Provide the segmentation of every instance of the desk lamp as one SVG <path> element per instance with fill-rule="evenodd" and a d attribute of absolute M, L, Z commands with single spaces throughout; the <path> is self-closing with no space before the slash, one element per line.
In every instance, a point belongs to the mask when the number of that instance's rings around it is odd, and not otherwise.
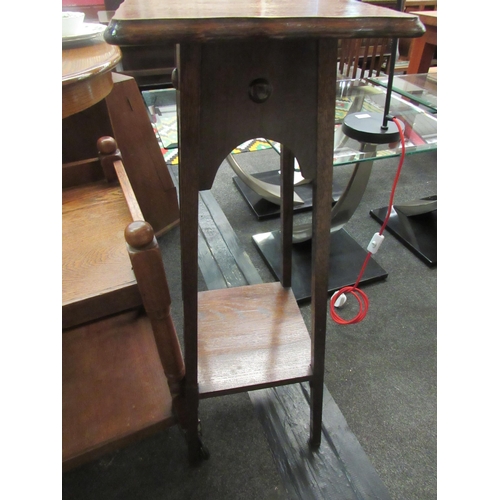
<path fill-rule="evenodd" d="M 398 142 L 400 138 L 399 130 L 394 122 L 390 121 L 389 111 L 392 91 L 398 43 L 398 38 L 394 38 L 392 43 L 390 64 L 389 71 L 384 113 L 360 112 L 349 114 L 345 117 L 342 126 L 342 130 L 345 135 L 362 143 L 383 144 Z M 404 0 L 397 0 L 397 5 L 396 10 L 403 12 L 403 4 Z"/>

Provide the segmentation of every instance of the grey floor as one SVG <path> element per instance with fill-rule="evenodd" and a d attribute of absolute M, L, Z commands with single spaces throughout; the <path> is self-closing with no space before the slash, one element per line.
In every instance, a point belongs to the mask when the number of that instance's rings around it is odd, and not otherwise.
<path fill-rule="evenodd" d="M 325 384 L 353 432 L 394 500 L 428 500 L 437 497 L 436 395 L 437 321 L 437 268 L 430 268 L 387 232 L 381 249 L 374 258 L 388 273 L 387 279 L 363 287 L 370 300 L 370 310 L 363 323 L 340 327 L 328 317 Z M 247 393 L 201 401 L 200 409 L 204 442 L 210 450 L 211 458 L 195 468 L 188 467 L 185 444 L 176 427 L 63 475 L 62 490 L 64 499 L 288 499 L 287 486 L 273 460 L 273 454 Z M 277 219 L 257 221 L 232 181 L 233 173 L 225 161 L 218 172 L 212 191 L 248 256 L 264 281 L 275 281 L 251 240 L 251 235 L 279 228 Z M 380 226 L 368 213 L 372 209 L 387 206 L 392 181 L 399 161 L 395 158 L 376 161 L 363 201 L 345 228 L 357 242 L 365 247 Z M 396 203 L 437 194 L 437 152 L 428 152 L 407 156 L 396 193 Z M 179 230 L 176 228 L 159 240 L 174 301 L 173 310 L 179 335 L 182 339 L 179 257 Z M 269 150 L 239 155 L 238 160 L 249 172 L 278 168 L 278 156 Z M 335 181 L 340 186 L 346 183 L 351 167 L 335 167 Z M 304 303 L 301 308 L 306 324 L 310 326 L 310 306 Z M 343 313 L 347 316 L 355 310 L 355 304 L 350 301 Z M 206 286 L 200 276 L 200 288 Z M 316 498 L 312 490 L 309 498 Z"/>

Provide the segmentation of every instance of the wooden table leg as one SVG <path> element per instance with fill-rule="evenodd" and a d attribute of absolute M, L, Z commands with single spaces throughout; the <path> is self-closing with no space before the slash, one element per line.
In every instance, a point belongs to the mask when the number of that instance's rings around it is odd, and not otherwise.
<path fill-rule="evenodd" d="M 282 167 L 285 171 L 283 185 L 284 218 L 290 219 L 293 196 L 293 157 L 298 159 L 304 178 L 313 179 L 313 258 L 312 309 L 313 319 L 311 355 L 311 446 L 318 447 L 321 439 L 322 401 L 324 369 L 330 230 L 330 214 L 332 194 L 333 152 L 336 80 L 337 41 L 333 39 L 319 40 L 299 40 L 231 41 L 214 44 L 181 44 L 178 48 L 178 97 L 180 132 L 180 186 L 185 358 L 186 368 L 185 391 L 189 416 L 188 441 L 190 458 L 195 461 L 200 452 L 197 431 L 199 389 L 198 384 L 198 342 L 197 265 L 198 192 L 212 187 L 218 168 L 234 147 L 249 139 L 263 136 L 284 144 Z M 285 220 L 283 225 L 285 250 L 291 246 L 291 220 Z M 283 287 L 290 287 L 288 256 Z"/>
<path fill-rule="evenodd" d="M 313 180 L 313 206 L 312 273 L 311 289 L 312 347 L 311 365 L 313 372 L 311 383 L 310 422 L 310 445 L 314 448 L 320 447 L 321 439 L 321 432 L 323 397 L 327 306 L 330 239 L 330 211 L 332 198 L 334 134 L 336 90 L 336 73 L 336 65 L 331 65 L 331 60 L 337 60 L 337 40 L 325 39 L 318 42 L 318 70 L 316 119 L 317 120 L 316 165 L 317 174 Z"/>
<path fill-rule="evenodd" d="M 413 41 L 409 60 L 409 64 L 407 74 L 414 74 L 427 73 L 431 65 L 437 45 L 437 27 L 426 25 L 426 33 L 420 38 L 418 38 Z"/>

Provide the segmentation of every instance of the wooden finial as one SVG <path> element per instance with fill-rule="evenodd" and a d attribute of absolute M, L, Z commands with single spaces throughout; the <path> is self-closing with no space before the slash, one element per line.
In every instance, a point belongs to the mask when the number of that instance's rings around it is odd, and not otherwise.
<path fill-rule="evenodd" d="M 126 241 L 132 248 L 139 249 L 143 248 L 151 244 L 155 235 L 152 226 L 148 223 L 144 221 L 135 221 L 130 223 L 125 230 L 125 237 Z"/>
<path fill-rule="evenodd" d="M 116 152 L 117 150 L 117 144 L 114 138 L 110 136 L 104 136 L 100 138 L 99 138 L 97 142 L 97 146 L 99 153 L 107 155 L 107 154 L 111 154 Z"/>
<path fill-rule="evenodd" d="M 117 144 L 114 138 L 110 136 L 103 136 L 97 140 L 97 144 L 98 154 L 105 177 L 110 182 L 116 181 L 117 177 L 114 166 L 114 162 L 118 159 L 121 159 L 121 154 L 117 146 Z"/>

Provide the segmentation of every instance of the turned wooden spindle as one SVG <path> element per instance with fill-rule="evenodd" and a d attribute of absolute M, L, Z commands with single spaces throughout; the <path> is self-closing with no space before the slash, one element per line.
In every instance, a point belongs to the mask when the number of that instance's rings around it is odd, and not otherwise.
<path fill-rule="evenodd" d="M 97 142 L 98 156 L 106 178 L 109 182 L 116 181 L 117 177 L 114 166 L 114 162 L 117 160 L 121 160 L 121 153 L 114 138 L 109 136 L 100 137 Z"/>
<path fill-rule="evenodd" d="M 131 262 L 146 312 L 151 322 L 159 354 L 165 374 L 167 378 L 172 398 L 180 394 L 180 385 L 185 373 L 184 362 L 175 327 L 170 314 L 171 298 L 159 247 L 151 225 L 144 221 L 134 221 L 128 225 L 125 231 L 125 237 Z"/>

